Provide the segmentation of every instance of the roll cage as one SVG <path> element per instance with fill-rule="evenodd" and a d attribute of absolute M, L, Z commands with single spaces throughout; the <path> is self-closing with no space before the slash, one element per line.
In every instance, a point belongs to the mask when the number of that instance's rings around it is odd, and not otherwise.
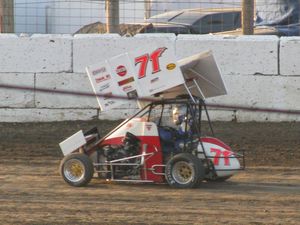
<path fill-rule="evenodd" d="M 205 102 L 199 98 L 194 98 L 192 99 L 188 96 L 186 97 L 170 99 L 165 99 L 153 101 L 144 107 L 131 117 L 125 120 L 106 135 L 99 140 L 95 145 L 99 144 L 125 124 L 134 119 L 135 118 L 144 118 L 146 122 L 150 122 L 152 113 L 158 106 L 161 106 L 161 110 L 160 115 L 156 124 L 158 127 L 161 126 L 162 118 L 165 111 L 168 105 L 186 105 L 186 111 L 185 116 L 192 120 L 193 136 L 196 137 L 202 146 L 203 147 L 202 141 L 198 138 L 202 136 L 202 119 L 203 115 L 202 111 L 206 112 L 205 113 L 211 134 L 212 137 L 215 137 L 214 132 L 208 112 Z M 188 152 L 192 150 L 187 148 L 187 142 L 193 137 L 188 137 L 184 139 L 184 152 Z M 187 131 L 187 124 L 185 127 L 185 131 Z"/>

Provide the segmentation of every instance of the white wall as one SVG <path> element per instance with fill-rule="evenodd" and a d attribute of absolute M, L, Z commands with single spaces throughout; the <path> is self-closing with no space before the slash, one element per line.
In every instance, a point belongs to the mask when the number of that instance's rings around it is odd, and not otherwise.
<path fill-rule="evenodd" d="M 50 121 L 73 120 L 87 120 L 95 118 L 108 119 L 124 118 L 132 114 L 135 109 L 135 102 L 125 108 L 99 113 L 97 102 L 94 98 L 39 92 L 37 88 L 46 88 L 52 90 L 62 90 L 92 92 L 87 76 L 84 71 L 85 66 L 118 54 L 135 49 L 138 45 L 145 45 L 150 42 L 154 42 L 176 48 L 177 59 L 208 49 L 212 49 L 229 91 L 228 95 L 207 100 L 208 103 L 212 103 L 247 106 L 252 107 L 262 107 L 300 110 L 300 65 L 299 61 L 300 55 L 300 38 L 279 38 L 271 36 L 256 36 L 228 37 L 204 35 L 181 35 L 177 36 L 170 34 L 141 34 L 134 37 L 121 37 L 117 35 L 79 35 L 74 37 L 67 35 L 34 35 L 30 37 L 19 37 L 15 35 L 1 34 L 0 39 L 0 84 L 19 85 L 34 89 L 37 91 L 21 90 L 11 90 L 0 88 L 0 122 Z M 262 121 L 300 121 L 300 116 L 281 114 L 276 114 L 217 109 L 211 111 L 213 120 Z"/>

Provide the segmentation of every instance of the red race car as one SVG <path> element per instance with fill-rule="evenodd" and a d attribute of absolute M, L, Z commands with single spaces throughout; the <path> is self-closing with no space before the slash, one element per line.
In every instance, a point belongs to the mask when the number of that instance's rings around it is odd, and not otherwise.
<path fill-rule="evenodd" d="M 96 127 L 86 132 L 80 131 L 59 144 L 65 156 L 60 165 L 60 172 L 65 182 L 73 186 L 86 186 L 97 172 L 99 178 L 109 181 L 156 183 L 168 183 L 171 187 L 182 188 L 191 188 L 197 186 L 203 181 L 223 181 L 231 177 L 239 170 L 244 169 L 244 155 L 233 152 L 230 147 L 215 137 L 204 101 L 197 98 L 184 97 L 172 99 L 153 101 L 133 116 L 120 124 L 105 136 L 101 138 Z M 204 113 L 208 123 L 202 122 Z M 208 129 L 212 136 L 204 136 Z"/>

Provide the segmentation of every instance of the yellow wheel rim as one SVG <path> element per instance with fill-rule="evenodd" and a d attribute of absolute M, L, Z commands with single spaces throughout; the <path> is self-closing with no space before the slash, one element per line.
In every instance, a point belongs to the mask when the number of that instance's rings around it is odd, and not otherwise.
<path fill-rule="evenodd" d="M 64 176 L 71 182 L 78 182 L 84 178 L 85 170 L 84 164 L 79 160 L 77 159 L 71 159 L 66 162 L 65 161 L 64 170 Z"/>
<path fill-rule="evenodd" d="M 174 164 L 172 171 L 172 175 L 175 181 L 180 184 L 186 184 L 192 181 L 195 175 L 195 172 L 193 167 L 190 163 L 183 161 L 179 161 Z"/>

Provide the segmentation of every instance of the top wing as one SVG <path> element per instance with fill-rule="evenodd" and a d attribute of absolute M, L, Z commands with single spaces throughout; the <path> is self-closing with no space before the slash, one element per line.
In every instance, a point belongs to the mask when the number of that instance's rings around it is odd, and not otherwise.
<path fill-rule="evenodd" d="M 185 81 L 185 85 L 181 85 L 174 88 L 168 90 L 163 93 L 164 98 L 168 98 L 175 97 L 181 95 L 185 95 L 190 91 L 192 95 L 204 99 L 228 94 L 227 93 L 227 90 L 223 79 L 216 62 L 211 51 L 207 51 L 179 60 L 178 63 L 184 76 Z"/>

